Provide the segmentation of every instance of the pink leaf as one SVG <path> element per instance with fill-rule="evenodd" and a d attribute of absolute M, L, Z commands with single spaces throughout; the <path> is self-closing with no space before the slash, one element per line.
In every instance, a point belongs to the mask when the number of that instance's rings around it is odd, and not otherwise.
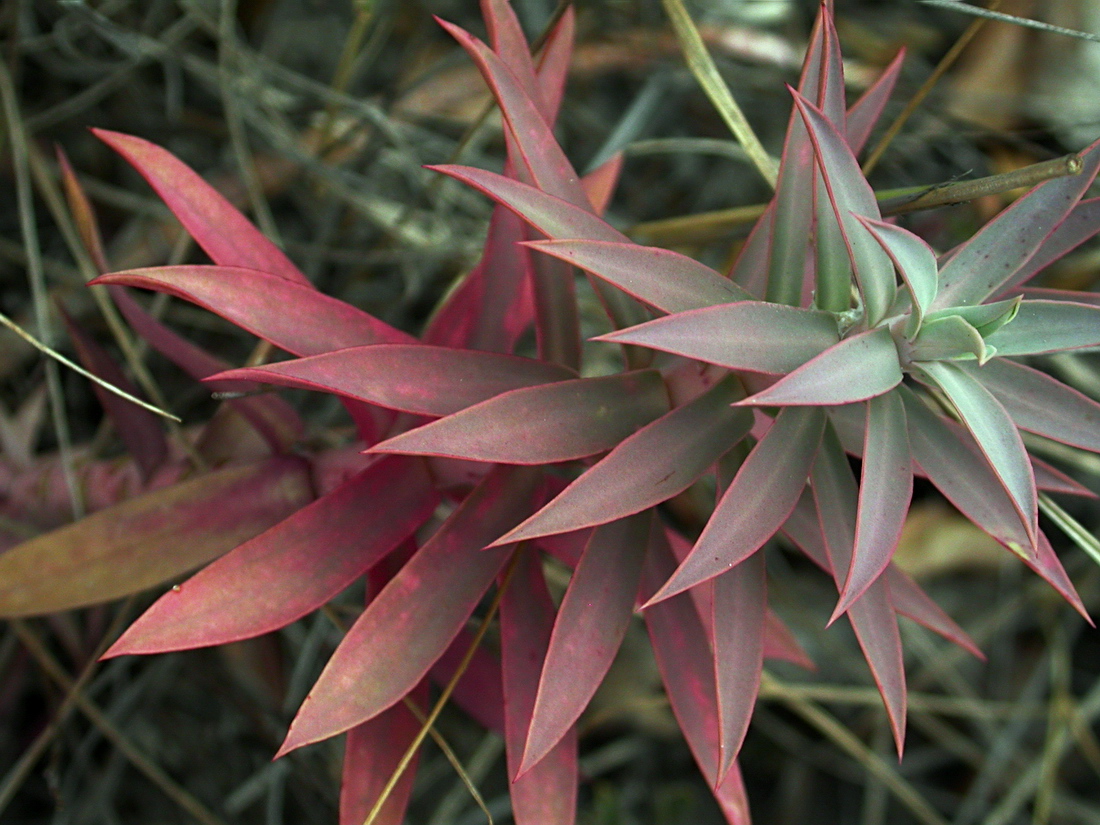
<path fill-rule="evenodd" d="M 903 752 L 906 721 L 907 692 L 901 643 L 897 621 L 886 580 L 880 577 L 848 609 L 847 614 L 884 702 L 891 725 L 899 758 Z"/>
<path fill-rule="evenodd" d="M 766 389 L 738 403 L 745 405 L 762 406 L 785 405 L 840 405 L 882 396 L 901 383 L 903 376 L 897 351 L 889 327 L 877 327 L 843 340 L 820 353 Z"/>
<path fill-rule="evenodd" d="M 640 345 L 733 369 L 769 374 L 785 374 L 799 367 L 839 342 L 835 318 L 832 314 L 764 302 L 741 301 L 682 312 L 594 339 Z"/>
<path fill-rule="evenodd" d="M 1056 228 L 1071 212 L 1094 179 L 1100 166 L 1100 140 L 1081 152 L 1082 168 L 1079 174 L 1052 179 L 1037 186 L 989 222 L 976 234 L 950 253 L 950 257 L 941 270 L 940 292 L 936 302 L 936 308 L 978 304 L 997 292 L 1020 281 L 1014 276 L 1056 232 Z"/>
<path fill-rule="evenodd" d="M 421 461 L 395 458 L 376 461 L 334 490 L 255 538 L 247 541 L 159 599 L 115 643 L 106 655 L 145 654 L 221 644 L 253 637 L 282 627 L 325 604 L 413 533 L 432 513 L 439 499 Z"/>
<path fill-rule="evenodd" d="M 794 507 L 804 486 L 820 442 L 825 419 L 824 414 L 815 407 L 790 407 L 782 410 L 769 431 L 752 450 L 718 504 L 689 556 L 648 604 L 665 599 L 731 569 L 754 553 L 780 528 Z"/>
<path fill-rule="evenodd" d="M 867 419 L 854 546 L 847 577 L 831 621 L 847 610 L 883 572 L 893 557 L 909 507 L 913 485 L 912 464 L 908 441 L 905 411 L 901 397 L 895 393 L 888 393 L 867 402 Z"/>
<path fill-rule="evenodd" d="M 382 343 L 415 343 L 412 337 L 343 302 L 320 293 L 313 289 L 264 272 L 233 267 L 180 265 L 123 271 L 99 277 L 91 284 L 116 284 L 140 287 L 168 293 L 200 305 L 241 327 L 296 355 L 310 355 L 355 346 Z"/>
<path fill-rule="evenodd" d="M 49 613 L 108 601 L 161 584 L 210 561 L 290 515 L 313 498 L 307 467 L 300 459 L 281 457 L 243 465 L 229 466 L 171 486 L 149 492 L 97 512 L 74 523 L 36 537 L 0 554 L 0 618 Z"/>
<path fill-rule="evenodd" d="M 574 379 L 576 374 L 568 369 L 541 361 L 489 352 L 423 345 L 379 344 L 374 346 L 354 347 L 300 359 L 284 361 L 257 367 L 236 369 L 223 373 L 211 380 L 238 379 L 336 393 L 373 404 L 421 415 L 444 416 L 452 414 L 512 390 Z"/>
<path fill-rule="evenodd" d="M 1095 625 L 1074 587 L 1045 533 L 1039 530 L 1036 556 L 1032 558 L 1022 554 L 1017 554 L 1028 566 L 1052 586 L 1091 626 Z"/>
<path fill-rule="evenodd" d="M 555 609 L 549 594 L 537 554 L 522 549 L 512 581 L 501 601 L 501 638 L 505 692 L 505 741 L 509 778 L 519 774 L 524 745 L 536 700 L 539 677 L 551 635 Z M 545 758 L 511 783 L 511 794 L 516 825 L 573 825 L 576 813 L 577 781 L 577 742 L 575 729 L 570 728 Z"/>
<path fill-rule="evenodd" d="M 426 167 L 467 183 L 514 212 L 536 229 L 552 239 L 572 239 L 576 238 L 617 242 L 630 242 L 628 238 L 605 221 L 585 208 L 540 190 L 530 185 L 496 173 L 470 167 L 447 165 Z"/>
<path fill-rule="evenodd" d="M 312 289 L 309 282 L 281 250 L 258 230 L 226 199 L 192 170 L 169 152 L 143 139 L 100 129 L 92 129 L 94 134 L 122 155 L 145 178 L 190 234 L 217 265 L 260 270 Z"/>
<path fill-rule="evenodd" d="M 766 577 L 763 554 L 757 553 L 732 569 L 714 579 L 713 627 L 719 724 L 720 752 L 719 775 L 726 775 L 736 757 L 747 733 L 759 689 L 764 652 L 764 631 L 767 614 Z"/>
<path fill-rule="evenodd" d="M 340 798 L 340 825 L 362 825 L 403 756 L 420 731 L 421 723 L 403 703 L 392 707 L 378 716 L 349 730 L 345 746 Z M 416 774 L 417 757 L 413 759 L 387 799 L 374 823 L 378 825 L 401 825 L 411 795 Z M 430 696 L 425 683 L 413 690 L 408 697 L 425 713 Z"/>
<path fill-rule="evenodd" d="M 846 139 L 854 155 L 859 155 L 866 144 L 875 125 L 887 104 L 899 76 L 904 60 L 906 52 L 903 47 L 874 82 L 848 110 L 846 126 Z"/>
<path fill-rule="evenodd" d="M 493 470 L 379 594 L 356 621 L 327 664 L 296 717 L 278 756 L 304 745 L 330 737 L 371 718 L 392 705 L 420 681 L 462 627 L 512 551 L 510 547 L 482 550 L 529 511 L 541 473 L 527 468 L 503 467 Z"/>
<path fill-rule="evenodd" d="M 936 487 L 969 519 L 1007 547 L 1017 546 L 1024 552 L 1031 552 L 1032 542 L 1018 511 L 989 465 L 984 459 L 970 433 L 935 414 L 908 388 L 902 386 L 899 390 L 905 403 L 909 432 L 910 447 L 915 461 Z"/>
<path fill-rule="evenodd" d="M 558 612 L 539 682 L 520 770 L 520 775 L 540 761 L 561 739 L 579 717 L 610 667 L 631 619 L 653 514 L 648 511 L 595 528 L 573 575 Z"/>
<path fill-rule="evenodd" d="M 691 402 L 679 407 L 630 436 L 575 481 L 544 508 L 499 540 L 505 542 L 551 535 L 609 522 L 639 512 L 677 495 L 702 475 L 715 459 L 744 437 L 751 425 L 751 415 L 729 406 L 741 393 L 733 377 L 723 380 Z"/>
<path fill-rule="evenodd" d="M 396 436 L 370 448 L 374 452 L 438 455 L 480 461 L 516 464 L 554 463 L 592 455 L 612 448 L 668 410 L 667 395 L 659 373 L 653 369 L 609 376 L 568 380 L 510 391 L 454 414 Z"/>
<path fill-rule="evenodd" d="M 557 23 L 545 40 L 545 44 L 537 62 L 536 70 L 539 88 L 546 105 L 546 121 L 552 125 L 555 121 L 563 96 L 573 53 L 573 47 L 576 24 L 576 14 L 573 7 L 569 6 L 565 9 Z M 597 207 L 596 212 L 603 211 Z"/>
<path fill-rule="evenodd" d="M 483 727 L 501 734 L 505 733 L 504 707 L 501 662 L 497 655 L 484 646 L 479 646 L 456 684 L 451 699 Z M 448 648 L 433 665 L 430 672 L 433 681 L 440 685 L 448 684 L 471 645 L 474 635 L 467 629 L 462 629 Z"/>
<path fill-rule="evenodd" d="M 644 616 L 657 663 L 671 707 L 702 774 L 715 790 L 715 796 L 730 825 L 749 825 L 747 799 L 736 762 L 725 776 L 719 773 L 719 731 L 713 654 L 708 643 L 706 630 L 689 594 L 683 593 L 644 609 Z M 677 564 L 659 526 L 654 524 L 643 574 L 643 589 L 652 593 L 667 579 Z"/>
<path fill-rule="evenodd" d="M 677 252 L 634 244 L 583 240 L 554 240 L 527 243 L 531 248 L 553 256 L 581 268 L 621 289 L 637 299 L 668 313 L 675 313 L 714 305 L 749 300 L 750 296 L 738 286 L 703 264 Z"/>

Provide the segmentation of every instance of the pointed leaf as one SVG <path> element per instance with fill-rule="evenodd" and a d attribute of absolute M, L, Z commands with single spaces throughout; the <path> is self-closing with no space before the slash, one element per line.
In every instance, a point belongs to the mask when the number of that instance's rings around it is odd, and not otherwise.
<path fill-rule="evenodd" d="M 622 172 L 624 157 L 623 152 L 618 152 L 602 164 L 585 175 L 581 180 L 582 185 L 589 199 L 593 211 L 598 215 L 603 215 L 610 203 Z"/>
<path fill-rule="evenodd" d="M 596 215 L 582 207 L 514 179 L 485 170 L 455 165 L 438 165 L 426 167 L 467 183 L 514 212 L 536 229 L 553 239 L 582 239 L 618 242 L 630 242 L 629 238 Z"/>
<path fill-rule="evenodd" d="M 493 51 L 514 74 L 525 92 L 538 107 L 548 122 L 553 122 L 548 113 L 535 74 L 535 66 L 527 41 L 514 10 L 508 0 L 482 0 L 481 9 Z"/>
<path fill-rule="evenodd" d="M 430 318 L 423 336 L 424 342 L 432 345 L 510 353 L 521 336 L 533 322 L 534 312 L 530 281 L 530 253 L 518 243 L 525 239 L 526 225 L 515 213 L 498 204 L 493 209 L 481 259 Z"/>
<path fill-rule="evenodd" d="M 143 309 L 124 287 L 109 286 L 110 295 L 127 321 L 146 342 L 196 380 L 202 380 L 215 373 L 227 369 L 229 365 L 176 333 Z M 248 421 L 270 445 L 273 453 L 287 452 L 304 432 L 304 425 L 294 409 L 284 400 L 274 394 L 229 400 L 228 404 Z M 212 384 L 211 389 L 222 391 L 248 391 L 254 388 L 252 384 Z"/>
<path fill-rule="evenodd" d="M 524 90 L 522 81 L 482 42 L 460 28 L 436 18 L 467 52 L 492 90 L 508 127 L 515 140 L 520 158 L 530 175 L 531 182 L 540 189 L 582 208 L 587 208 L 589 203 L 575 171 L 563 153 L 539 107 Z"/>
<path fill-rule="evenodd" d="M 632 515 L 677 495 L 697 480 L 715 460 L 746 435 L 752 424 L 751 413 L 729 406 L 742 394 L 735 378 L 728 377 L 697 398 L 673 410 L 624 440 L 604 458 L 590 468 L 547 505 L 500 541 L 516 541 L 571 531 Z"/>
<path fill-rule="evenodd" d="M 891 564 L 886 570 L 886 578 L 895 610 L 900 614 L 918 623 L 967 651 L 983 662 L 986 657 L 970 636 L 956 623 L 921 589 L 919 585 L 895 564 Z"/>
<path fill-rule="evenodd" d="M 575 265 L 618 287 L 634 297 L 667 313 L 676 313 L 714 305 L 750 300 L 748 293 L 710 268 L 684 255 L 668 250 L 634 244 L 581 240 L 555 240 L 528 243 L 530 247 Z"/>
<path fill-rule="evenodd" d="M 914 459 L 933 484 L 969 519 L 1007 547 L 1016 547 L 1019 553 L 1031 553 L 1033 543 L 1021 515 L 968 431 L 935 414 L 910 390 L 904 386 L 897 389 L 905 402 L 910 445 Z"/>
<path fill-rule="evenodd" d="M 949 399 L 1015 505 L 1033 543 L 1037 530 L 1037 496 L 1032 468 L 1018 431 L 1005 409 L 989 391 L 959 366 L 944 362 L 933 362 L 920 365 L 922 371 Z"/>
<path fill-rule="evenodd" d="M 521 766 L 520 775 L 537 763 L 555 746 L 578 719 L 610 667 L 630 622 L 641 576 L 643 558 L 648 542 L 653 513 L 646 511 L 596 528 L 573 575 L 558 612 L 542 671 Z"/>
<path fill-rule="evenodd" d="M 887 582 L 883 577 L 873 583 L 862 596 L 849 607 L 847 614 L 886 708 L 899 757 L 903 753 L 906 721 L 907 693 L 901 642 L 897 621 Z"/>
<path fill-rule="evenodd" d="M 383 457 L 333 491 L 311 503 L 277 525 L 231 551 L 182 584 L 170 589 L 125 631 L 106 656 L 155 653 L 228 643 L 279 629 L 325 604 L 412 534 L 433 512 L 439 499 L 422 461 Z"/>
<path fill-rule="evenodd" d="M 743 301 L 683 312 L 599 337 L 594 339 L 641 345 L 729 368 L 769 374 L 783 374 L 796 369 L 838 342 L 839 337 L 834 316 L 828 313 L 763 302 Z"/>
<path fill-rule="evenodd" d="M 92 129 L 93 133 L 120 154 L 146 179 L 188 232 L 217 265 L 263 271 L 300 285 L 312 288 L 309 282 L 291 261 L 224 197 L 185 164 L 166 150 L 140 138 L 100 129 Z"/>
<path fill-rule="evenodd" d="M 237 267 L 183 265 L 130 270 L 102 276 L 89 283 L 135 286 L 168 293 L 200 305 L 241 327 L 296 355 L 310 355 L 355 346 L 382 343 L 414 343 L 415 339 L 346 303 L 275 275 Z"/>
<path fill-rule="evenodd" d="M 56 152 L 60 174 L 67 202 L 82 243 L 93 264 L 101 274 L 109 269 L 101 235 L 94 210 L 65 153 L 58 147 Z"/>
<path fill-rule="evenodd" d="M 513 779 L 519 772 L 524 746 L 536 699 L 536 691 L 551 635 L 555 611 L 537 554 L 521 549 L 511 585 L 505 591 L 500 605 L 501 642 L 505 695 L 506 732 L 505 737 L 508 776 Z M 516 825 L 573 825 L 576 813 L 577 783 L 577 740 L 575 728 L 571 728 L 550 752 L 536 765 L 512 782 L 510 791 Z"/>
<path fill-rule="evenodd" d="M 863 226 L 867 228 L 889 256 L 908 288 L 913 300 L 912 320 L 906 330 L 907 337 L 912 338 L 918 328 L 925 313 L 929 311 L 937 293 L 938 283 L 938 271 L 936 254 L 924 240 L 902 228 L 885 222 L 857 216 Z"/>
<path fill-rule="evenodd" d="M 481 351 L 423 345 L 380 344 L 372 346 L 354 347 L 305 358 L 227 371 L 212 380 L 237 379 L 336 393 L 386 407 L 421 415 L 446 416 L 515 389 L 574 379 L 576 374 L 566 368 L 532 359 Z"/>
<path fill-rule="evenodd" d="M 841 341 L 804 364 L 766 389 L 740 402 L 744 405 L 764 406 L 779 405 L 840 405 L 868 399 L 887 393 L 902 381 L 903 377 L 896 347 L 888 327 L 877 327 Z"/>
<path fill-rule="evenodd" d="M 472 460 L 513 464 L 544 464 L 576 459 L 609 450 L 668 410 L 667 395 L 659 373 L 654 369 L 609 376 L 575 379 L 510 391 L 459 412 L 388 439 L 370 448 L 374 452 L 438 455 Z"/>
<path fill-rule="evenodd" d="M 340 825 L 362 825 L 409 747 L 420 731 L 421 722 L 403 703 L 392 707 L 378 716 L 349 730 L 345 745 L 340 797 Z M 406 769 L 374 821 L 378 825 L 402 825 L 416 775 L 417 756 Z M 428 705 L 429 695 L 426 684 L 417 688 L 409 697 L 424 712 Z"/>
<path fill-rule="evenodd" d="M 929 322 L 947 317 L 960 317 L 976 328 L 983 337 L 991 334 L 1012 321 L 1017 317 L 1022 300 L 1022 296 L 1017 296 L 1011 299 L 971 306 L 954 307 L 930 313 L 927 319 Z"/>
<path fill-rule="evenodd" d="M 764 653 L 764 634 L 767 615 L 766 578 L 763 554 L 757 553 L 732 569 L 714 579 L 713 624 L 720 744 L 719 775 L 725 775 L 740 750 L 749 726 L 759 689 Z"/>
<path fill-rule="evenodd" d="M 978 304 L 1015 281 L 1014 276 L 1023 267 L 1076 205 L 1095 177 L 1100 166 L 1100 141 L 1081 153 L 1082 169 L 1079 174 L 1053 179 L 1037 186 L 984 226 L 979 232 L 953 252 L 941 271 L 938 307 Z"/>
<path fill-rule="evenodd" d="M 896 291 L 896 282 L 890 259 L 868 230 L 860 222 L 857 216 L 879 218 L 880 213 L 873 191 L 864 177 L 844 138 L 833 124 L 817 109 L 796 92 L 791 92 L 808 129 L 833 209 L 842 231 L 863 300 L 867 326 L 873 326 L 884 318 L 893 302 Z"/>
<path fill-rule="evenodd" d="M 514 548 L 482 549 L 517 522 L 530 508 L 541 473 L 525 468 L 504 467 L 493 470 L 368 606 L 340 643 L 296 716 L 278 756 L 300 747 L 335 735 L 373 717 L 401 699 L 429 670 L 464 624 Z"/>
<path fill-rule="evenodd" d="M 748 456 L 718 504 L 692 551 L 673 576 L 651 600 L 649 604 L 665 599 L 728 570 L 748 558 L 779 530 L 794 507 L 804 486 L 820 441 L 825 420 L 824 412 L 814 407 L 787 407 L 780 412 L 773 425 Z"/>
<path fill-rule="evenodd" d="M 888 393 L 868 401 L 867 419 L 854 546 L 847 579 L 833 618 L 839 616 L 875 582 L 890 563 L 904 524 L 912 494 L 913 480 L 904 406 L 899 394 Z"/>
<path fill-rule="evenodd" d="M 847 141 L 854 155 L 859 155 L 870 136 L 875 124 L 883 112 L 900 74 L 906 52 L 903 47 L 874 82 L 850 108 L 847 113 L 846 130 Z"/>
<path fill-rule="evenodd" d="M 1059 559 L 1045 533 L 1040 531 L 1038 536 L 1037 551 L 1033 558 L 1018 554 L 1025 563 L 1046 581 L 1092 626 L 1093 621 Z"/>
<path fill-rule="evenodd" d="M 556 24 L 545 39 L 545 44 L 537 60 L 536 71 L 538 83 L 542 98 L 546 105 L 544 112 L 547 122 L 552 125 L 556 120 L 564 93 L 569 71 L 572 61 L 576 22 L 576 11 L 570 6 L 564 10 Z M 603 212 L 598 207 L 596 212 Z"/>
<path fill-rule="evenodd" d="M 807 551 L 824 557 L 813 559 L 832 575 L 840 592 L 850 575 L 855 536 L 859 492 L 853 471 L 831 423 L 825 427 L 820 448 L 815 459 L 811 477 L 813 502 L 817 515 L 810 521 L 818 523 L 823 545 L 819 550 L 815 545 Z M 796 539 L 803 548 L 807 548 L 805 536 Z"/>
<path fill-rule="evenodd" d="M 1001 291 L 1023 284 L 1047 267 L 1100 232 L 1100 197 L 1080 201 L 1071 211 L 1045 239 L 1037 251 L 1009 280 Z"/>
<path fill-rule="evenodd" d="M 995 347 L 999 356 L 1016 356 L 1058 352 L 1068 350 L 1100 347 L 1100 306 L 1082 303 L 1047 300 L 1023 300 L 1013 321 L 987 336 L 986 344 Z"/>
<path fill-rule="evenodd" d="M 281 457 L 245 465 L 232 466 L 132 498 L 0 553 L 0 618 L 50 613 L 113 600 L 163 583 L 210 561 L 290 515 L 313 498 L 307 467 L 300 459 Z"/>
<path fill-rule="evenodd" d="M 1003 359 L 995 359 L 976 370 L 968 370 L 972 376 L 983 384 L 1003 405 L 1017 426 L 1024 430 L 1095 452 L 1100 452 L 1100 404 L 1048 375 L 1030 367 Z"/>

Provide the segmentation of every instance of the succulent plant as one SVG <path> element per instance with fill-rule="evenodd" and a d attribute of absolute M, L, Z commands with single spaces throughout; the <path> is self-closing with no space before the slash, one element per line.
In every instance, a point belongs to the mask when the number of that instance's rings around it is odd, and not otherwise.
<path fill-rule="evenodd" d="M 1090 496 L 1090 491 L 1027 451 L 1020 430 L 1097 452 L 1100 405 L 1018 358 L 1100 346 L 1100 307 L 1088 296 L 1023 286 L 1040 270 L 1100 230 L 1100 200 L 1081 200 L 1100 167 L 1100 142 L 1080 153 L 1077 173 L 1042 183 L 957 248 L 940 255 L 915 234 L 886 219 L 856 160 L 893 88 L 901 58 L 849 109 L 831 12 L 823 5 L 794 102 L 774 195 L 728 276 L 671 250 L 637 245 L 601 218 L 620 168 L 618 159 L 581 179 L 551 132 L 569 63 L 573 17 L 565 13 L 535 62 L 506 0 L 483 1 L 492 47 L 444 22 L 483 73 L 503 114 L 508 161 L 503 174 L 459 166 L 435 167 L 496 200 L 482 259 L 440 306 L 419 339 L 316 290 L 281 252 L 177 158 L 137 137 L 99 133 L 141 172 L 215 263 L 124 271 L 104 276 L 133 323 L 168 350 L 181 344 L 149 320 L 121 286 L 159 290 L 203 306 L 296 357 L 219 373 L 212 380 L 304 388 L 337 394 L 355 420 L 365 456 L 342 456 L 344 479 L 167 592 L 123 634 L 107 655 L 159 652 L 232 642 L 277 629 L 320 607 L 365 574 L 369 599 L 298 712 L 280 753 L 348 732 L 340 822 L 399 822 L 412 787 L 406 757 L 423 738 L 429 681 L 505 739 L 516 822 L 544 825 L 574 821 L 577 765 L 575 723 L 604 677 L 636 611 L 642 610 L 673 711 L 729 822 L 748 822 L 748 807 L 736 759 L 750 721 L 765 657 L 806 660 L 768 603 L 763 549 L 782 533 L 834 578 L 840 599 L 830 620 L 848 616 L 885 702 L 900 752 L 905 727 L 905 680 L 897 615 L 912 618 L 980 656 L 972 641 L 892 560 L 917 477 L 927 477 L 960 511 L 1046 579 L 1082 613 L 1086 611 L 1037 521 L 1041 491 Z M 585 271 L 613 330 L 598 338 L 621 345 L 623 370 L 607 376 L 585 373 L 574 268 Z M 667 518 L 662 504 L 713 476 L 719 497 L 694 543 Z M 492 591 L 483 624 L 499 609 L 500 656 L 473 641 L 466 625 Z M 559 608 L 550 598 L 541 561 L 545 553 L 574 570 Z M 535 352 L 520 356 L 523 333 L 534 326 Z M 286 437 L 271 443 L 289 468 Z M 112 524 L 111 509 L 91 517 Z"/>

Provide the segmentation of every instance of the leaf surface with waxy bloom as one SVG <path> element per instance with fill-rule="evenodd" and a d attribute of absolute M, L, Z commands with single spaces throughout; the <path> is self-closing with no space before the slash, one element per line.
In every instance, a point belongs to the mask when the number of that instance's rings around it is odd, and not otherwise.
<path fill-rule="evenodd" d="M 299 711 L 277 756 L 342 732 L 377 715 L 395 703 L 422 679 L 464 624 L 512 551 L 511 547 L 483 549 L 530 511 L 541 472 L 530 468 L 502 467 L 493 470 L 368 606 L 340 643 Z"/>
<path fill-rule="evenodd" d="M 988 345 L 995 348 L 999 356 L 1017 356 L 1048 353 L 1078 349 L 1100 347 L 1100 306 L 1076 302 L 1037 299 L 1023 301 L 1014 319 L 990 334 L 985 340 Z"/>
<path fill-rule="evenodd" d="M 895 393 L 888 393 L 867 402 L 867 417 L 858 505 L 857 523 L 850 567 L 832 618 L 838 617 L 876 581 L 890 563 L 901 533 L 912 496 L 913 478 L 905 412 L 901 397 Z"/>
<path fill-rule="evenodd" d="M 547 362 L 490 352 L 423 345 L 379 344 L 374 346 L 354 347 L 314 356 L 230 371 L 214 376 L 211 380 L 238 379 L 335 393 L 393 409 L 428 416 L 446 416 L 515 389 L 575 379 L 576 372 Z"/>
<path fill-rule="evenodd" d="M 559 608 L 540 678 L 520 770 L 520 775 L 540 761 L 560 740 L 579 717 L 610 667 L 631 620 L 653 516 L 650 511 L 595 527 Z"/>
<path fill-rule="evenodd" d="M 738 286 L 703 264 L 674 251 L 634 244 L 584 240 L 552 240 L 527 243 L 529 247 L 575 265 L 616 286 L 633 296 L 667 313 L 673 313 L 720 304 L 749 300 L 751 296 Z"/>
<path fill-rule="evenodd" d="M 505 743 L 509 778 L 515 778 L 510 789 L 517 825 L 573 825 L 576 814 L 577 780 L 577 735 L 572 726 L 542 760 L 517 778 L 535 702 L 540 673 L 552 632 L 555 610 L 537 554 L 521 548 L 512 581 L 501 599 L 501 638 L 506 720 Z"/>
<path fill-rule="evenodd" d="M 279 457 L 256 463 L 228 467 L 132 498 L 21 544 L 0 555 L 0 618 L 50 613 L 108 601 L 166 582 L 223 554 L 296 511 L 310 501 L 313 496 L 306 464 L 297 458 Z"/>
<path fill-rule="evenodd" d="M 910 446 L 914 459 L 933 484 L 969 519 L 1003 544 L 1018 547 L 1020 552 L 1033 555 L 1033 542 L 1019 511 L 982 454 L 970 433 L 935 414 L 910 390 L 903 386 L 898 389 L 905 403 Z"/>
<path fill-rule="evenodd" d="M 1017 509 L 1033 545 L 1037 531 L 1037 495 L 1032 467 L 1018 431 L 1005 409 L 987 389 L 957 365 L 946 362 L 921 363 L 921 370 L 949 399 Z"/>
<path fill-rule="evenodd" d="M 433 455 L 507 464 L 534 464 L 553 463 L 589 456 L 612 448 L 668 410 L 668 401 L 663 382 L 657 370 L 646 370 L 616 375 L 568 380 L 510 391 L 379 443 L 370 451 L 423 455 Z"/>
<path fill-rule="evenodd" d="M 766 574 L 763 554 L 757 553 L 714 579 L 713 616 L 715 661 L 720 748 L 719 774 L 724 775 L 732 766 L 747 733 L 759 689 L 764 655 L 765 629 L 767 616 Z"/>
<path fill-rule="evenodd" d="M 141 138 L 94 128 L 93 133 L 124 157 L 146 179 L 188 232 L 217 265 L 264 271 L 298 284 L 312 288 L 311 284 L 279 248 L 246 219 L 229 201 L 191 169 L 168 151 Z"/>
<path fill-rule="evenodd" d="M 837 343 L 839 339 L 835 318 L 828 313 L 763 302 L 742 301 L 683 312 L 619 331 L 600 336 L 596 340 L 639 345 L 696 359 L 728 368 L 768 374 L 784 374 L 796 369 Z"/>
<path fill-rule="evenodd" d="M 888 254 L 908 288 L 913 304 L 911 320 L 906 329 L 907 336 L 911 338 L 915 335 L 925 314 L 930 311 L 937 294 L 938 284 L 938 268 L 936 254 L 927 243 L 917 236 L 898 226 L 858 215 L 856 216 Z"/>
<path fill-rule="evenodd" d="M 225 555 L 178 587 L 167 592 L 127 629 L 106 655 L 110 656 L 186 649 L 238 641 L 280 628 L 322 606 L 414 532 L 432 513 L 439 499 L 424 465 L 417 459 L 385 458 L 372 464 L 336 489 Z"/>
<path fill-rule="evenodd" d="M 889 328 L 878 327 L 840 341 L 808 361 L 766 389 L 742 401 L 742 405 L 764 406 L 781 405 L 842 405 L 880 396 L 901 383 L 903 376 L 896 348 Z"/>
<path fill-rule="evenodd" d="M 805 484 L 819 444 L 825 420 L 824 412 L 815 407 L 788 407 L 781 411 L 766 434 L 753 449 L 724 493 L 692 551 L 669 580 L 648 604 L 670 597 L 728 570 L 755 552 L 776 533 L 792 510 Z"/>
<path fill-rule="evenodd" d="M 221 266 L 180 265 L 123 271 L 99 277 L 91 284 L 114 284 L 138 287 L 164 292 L 200 305 L 235 324 L 296 355 L 313 355 L 347 347 L 383 343 L 416 343 L 412 337 L 345 303 L 313 289 L 261 271 Z"/>
<path fill-rule="evenodd" d="M 682 492 L 703 474 L 716 458 L 742 439 L 752 426 L 751 413 L 729 406 L 742 395 L 736 378 L 728 377 L 692 401 L 671 411 L 624 440 L 604 458 L 590 468 L 554 499 L 529 519 L 501 538 L 499 542 L 514 541 L 567 532 L 628 516 L 660 503 Z"/>

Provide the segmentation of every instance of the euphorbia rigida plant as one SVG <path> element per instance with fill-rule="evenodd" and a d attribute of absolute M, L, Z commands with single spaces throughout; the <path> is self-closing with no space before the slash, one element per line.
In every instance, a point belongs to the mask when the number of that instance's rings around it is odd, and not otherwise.
<path fill-rule="evenodd" d="M 1083 613 L 1085 609 L 1036 519 L 1042 491 L 1086 496 L 1089 491 L 1027 451 L 1020 430 L 1097 452 L 1100 405 L 1018 359 L 1100 345 L 1100 308 L 1085 296 L 1023 286 L 1032 276 L 1100 229 L 1100 201 L 1081 200 L 1100 167 L 1100 145 L 1081 152 L 1078 173 L 1041 184 L 958 247 L 938 255 L 925 241 L 883 216 L 856 159 L 891 91 L 900 59 L 851 107 L 846 106 L 839 48 L 827 6 L 819 16 L 794 102 L 774 197 L 727 276 L 676 252 L 634 244 L 600 217 L 620 169 L 615 161 L 580 179 L 551 134 L 569 59 L 573 17 L 565 14 L 535 61 L 506 0 L 483 0 L 491 46 L 444 22 L 482 72 L 502 111 L 508 156 L 504 174 L 456 166 L 438 167 L 496 200 L 482 258 L 416 338 L 315 290 L 287 258 L 177 159 L 137 137 L 99 133 L 143 174 L 215 263 L 114 272 L 98 282 L 163 291 L 206 307 L 297 357 L 222 373 L 217 380 L 307 388 L 337 394 L 355 419 L 364 451 L 345 481 L 168 591 L 124 633 L 107 655 L 160 652 L 226 643 L 277 629 L 320 607 L 365 574 L 369 601 L 331 658 L 291 726 L 280 753 L 347 732 L 341 823 L 399 822 L 411 789 L 410 755 L 426 729 L 409 704 L 425 710 L 431 683 L 505 738 L 515 821 L 543 825 L 574 821 L 577 767 L 575 723 L 601 682 L 636 610 L 642 612 L 670 702 L 694 756 L 731 824 L 749 821 L 737 760 L 767 657 L 806 660 L 768 604 L 764 552 L 781 533 L 833 578 L 840 596 L 832 617 L 849 619 L 884 700 L 900 753 L 905 726 L 905 682 L 897 615 L 907 616 L 980 656 L 971 640 L 891 561 L 918 475 L 927 478 L 968 518 L 1024 561 Z M 614 330 L 599 339 L 622 344 L 622 372 L 585 376 L 576 297 L 576 267 L 586 272 Z M 666 518 L 662 505 L 710 475 L 719 497 L 693 542 Z M 543 556 L 551 556 L 574 571 L 557 608 L 544 581 Z M 479 627 L 499 618 L 499 656 L 472 638 L 466 624 L 488 598 Z M 523 335 L 533 325 L 536 352 L 518 355 Z"/>

